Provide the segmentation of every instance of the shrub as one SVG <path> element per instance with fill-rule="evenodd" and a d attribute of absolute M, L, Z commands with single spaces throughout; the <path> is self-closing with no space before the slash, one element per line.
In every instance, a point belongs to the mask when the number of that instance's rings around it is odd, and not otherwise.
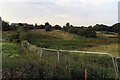
<path fill-rule="evenodd" d="M 45 31 L 51 31 L 52 30 L 52 26 L 47 22 L 45 24 Z"/>
<path fill-rule="evenodd" d="M 96 37 L 96 33 L 94 29 L 92 28 L 84 28 L 82 29 L 78 29 L 78 30 L 77 34 L 83 36 L 90 38 L 95 38 Z"/>
<path fill-rule="evenodd" d="M 54 29 L 59 30 L 63 29 L 60 27 L 62 26 L 57 25 L 56 26 L 55 24 Z"/>
<path fill-rule="evenodd" d="M 46 25 L 45 27 L 45 31 L 51 31 L 52 29 L 51 25 Z"/>

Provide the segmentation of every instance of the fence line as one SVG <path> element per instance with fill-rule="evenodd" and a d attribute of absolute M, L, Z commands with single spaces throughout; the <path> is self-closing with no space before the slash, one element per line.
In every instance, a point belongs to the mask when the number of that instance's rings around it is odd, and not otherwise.
<path fill-rule="evenodd" d="M 43 48 L 37 47 L 26 41 L 25 40 L 22 44 L 22 46 L 25 50 L 24 43 L 27 43 L 27 47 L 28 47 L 30 51 L 31 49 L 30 50 L 31 46 L 37 49 L 35 50 L 38 50 L 38 53 L 40 49 L 40 60 L 43 53 L 42 54 L 42 50 L 52 51 L 56 51 L 57 53 L 58 61 L 58 65 L 59 63 L 59 58 L 60 52 L 68 52 L 73 53 L 71 52 L 76 53 L 80 53 L 91 54 L 95 54 L 102 55 L 100 54 L 105 55 L 107 55 L 111 57 L 115 70 L 116 76 L 119 80 L 119 72 L 117 63 L 117 59 L 120 58 L 120 57 L 114 58 L 111 53 L 97 52 L 81 51 L 71 50 L 59 50 L 55 49 Z"/>
<path fill-rule="evenodd" d="M 94 52 L 82 51 L 69 50 L 59 50 L 60 51 L 63 52 L 61 51 L 65 52 L 69 52 L 80 53 L 93 54 L 97 54 L 102 55 L 100 54 L 105 55 L 109 55 L 112 59 L 113 64 L 115 69 L 116 75 L 119 79 L 119 73 L 118 66 L 116 61 L 116 57 L 115 60 L 111 53 L 107 53 L 99 52 Z M 54 51 L 58 51 L 58 50 L 54 49 L 42 48 L 43 50 Z M 118 56 L 118 58 L 119 58 L 119 57 Z M 59 61 L 58 60 L 58 62 L 59 62 Z"/>

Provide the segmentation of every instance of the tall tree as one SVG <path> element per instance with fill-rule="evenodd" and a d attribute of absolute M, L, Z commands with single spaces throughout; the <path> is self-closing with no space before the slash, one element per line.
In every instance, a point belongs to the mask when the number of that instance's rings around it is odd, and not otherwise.
<path fill-rule="evenodd" d="M 47 22 L 45 24 L 45 31 L 51 31 L 52 30 L 52 26 Z"/>
<path fill-rule="evenodd" d="M 8 22 L 2 21 L 2 29 L 3 31 L 7 31 L 11 30 L 11 27 Z"/>
<path fill-rule="evenodd" d="M 66 27 L 70 27 L 70 23 L 68 21 L 66 24 Z"/>
<path fill-rule="evenodd" d="M 112 26 L 112 30 L 117 33 L 120 34 L 120 23 L 117 23 Z"/>

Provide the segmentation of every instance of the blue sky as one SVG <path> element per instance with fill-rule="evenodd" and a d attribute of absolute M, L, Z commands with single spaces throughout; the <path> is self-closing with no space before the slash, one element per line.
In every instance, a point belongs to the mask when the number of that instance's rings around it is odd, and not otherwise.
<path fill-rule="evenodd" d="M 1 16 L 3 20 L 9 21 L 10 23 L 17 22 L 25 22 L 34 24 L 36 23 L 41 24 L 45 24 L 43 23 L 48 22 L 53 25 L 57 24 L 62 25 L 60 26 L 67 24 L 65 23 L 69 22 L 74 25 L 85 26 L 99 24 L 113 25 L 114 23 L 118 22 L 118 1 L 120 0 L 19 0 L 21 1 L 17 0 L 1 0 L 0 5 L 0 16 Z"/>

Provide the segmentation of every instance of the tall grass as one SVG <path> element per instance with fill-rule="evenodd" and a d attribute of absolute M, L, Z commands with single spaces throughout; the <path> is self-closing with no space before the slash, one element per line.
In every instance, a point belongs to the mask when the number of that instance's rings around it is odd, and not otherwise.
<path fill-rule="evenodd" d="M 32 49 L 30 51 L 27 49 L 23 49 L 21 46 L 21 44 L 15 43 L 13 43 L 3 42 L 3 50 L 2 48 L 3 54 L 3 74 L 5 78 L 9 78 L 7 77 L 14 78 L 71 78 L 75 80 L 76 79 L 84 79 L 84 70 L 87 69 L 88 69 L 88 77 L 92 80 L 96 78 L 98 78 L 98 80 L 111 78 L 115 78 L 115 73 L 112 61 L 110 57 L 105 55 L 93 55 L 78 53 L 80 54 L 76 53 L 60 52 L 60 61 L 58 64 L 57 52 L 55 51 L 49 51 L 43 50 L 42 58 L 41 56 L 40 58 L 40 53 L 36 54 L 36 50 Z M 113 53 L 114 56 L 117 56 L 118 46 L 117 47 L 118 40 L 115 38 L 110 38 L 103 35 L 99 35 L 98 38 L 87 38 L 68 33 L 67 32 L 59 31 L 46 32 L 43 30 L 33 30 L 25 33 L 26 37 L 27 40 L 38 47 L 50 48 L 59 49 L 79 50 L 95 51 L 100 52 L 104 52 Z M 9 34 L 8 33 L 4 33 L 4 35 L 8 35 L 12 33 L 9 32 Z"/>
<path fill-rule="evenodd" d="M 119 50 L 118 46 L 119 48 L 118 44 L 111 44 L 109 45 L 102 45 L 90 48 L 85 49 L 85 50 L 90 51 L 103 52 L 109 53 L 113 55 L 114 57 L 118 57 L 119 55 L 118 48 Z"/>
<path fill-rule="evenodd" d="M 42 56 L 36 55 L 35 52 L 30 52 L 26 54 L 24 50 L 22 50 L 22 53 L 19 53 L 20 46 L 14 43 L 4 43 L 3 52 L 3 74 L 5 78 L 9 78 L 7 77 L 13 78 L 17 77 L 15 78 L 23 77 L 21 78 L 29 77 L 34 78 L 32 77 L 38 78 L 42 78 L 40 77 L 47 78 L 63 78 L 80 79 L 84 79 L 84 71 L 87 67 L 88 71 L 88 77 L 91 79 L 98 78 L 98 80 L 104 79 L 107 78 L 115 78 L 115 74 L 114 67 L 112 61 L 110 57 L 106 55 L 93 55 L 78 53 L 80 54 L 76 53 L 60 52 L 60 59 L 58 64 L 57 52 L 55 51 L 50 51 L 42 50 Z M 14 54 L 21 54 L 18 56 L 12 57 L 12 58 L 7 55 L 12 54 L 14 53 L 8 53 L 14 50 L 16 50 L 16 53 Z M 7 52 L 4 51 L 8 50 L 7 51 Z M 21 73 L 19 72 L 22 71 Z M 40 75 L 42 76 L 37 76 Z M 29 71 L 31 72 L 28 72 Z"/>

